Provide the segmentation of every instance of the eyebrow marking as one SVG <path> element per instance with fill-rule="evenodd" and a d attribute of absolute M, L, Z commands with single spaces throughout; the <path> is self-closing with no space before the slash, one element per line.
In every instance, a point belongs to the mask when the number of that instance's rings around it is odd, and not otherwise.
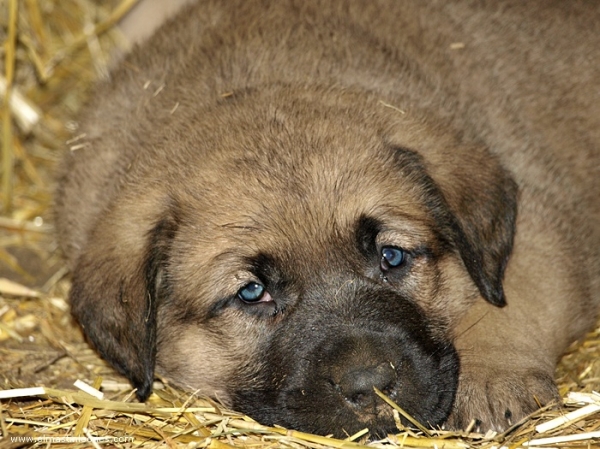
<path fill-rule="evenodd" d="M 358 249 L 364 256 L 369 258 L 377 255 L 377 245 L 376 243 L 378 234 L 381 232 L 383 226 L 380 221 L 372 217 L 365 215 L 361 215 L 357 220 L 355 226 L 355 239 Z"/>

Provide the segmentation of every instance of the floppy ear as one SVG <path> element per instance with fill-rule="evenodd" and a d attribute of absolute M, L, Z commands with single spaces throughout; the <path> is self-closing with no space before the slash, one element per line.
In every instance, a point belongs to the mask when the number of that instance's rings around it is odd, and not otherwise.
<path fill-rule="evenodd" d="M 517 208 L 517 186 L 510 175 L 493 155 L 485 147 L 460 145 L 443 146 L 438 143 L 438 147 L 419 149 L 419 154 L 410 150 L 398 149 L 397 156 L 401 165 L 408 164 L 423 174 L 422 181 L 425 185 L 430 207 L 437 219 L 437 223 L 445 223 L 447 227 L 445 234 L 449 234 L 454 245 L 458 248 L 462 261 L 481 294 L 490 303 L 501 307 L 506 304 L 502 283 L 505 269 L 513 246 Z"/>
<path fill-rule="evenodd" d="M 131 381 L 139 400 L 144 401 L 150 395 L 154 376 L 156 348 L 156 321 L 158 277 L 167 260 L 168 248 L 176 227 L 173 220 L 164 218 L 151 220 L 148 215 L 139 212 L 139 204 L 135 214 L 130 211 L 134 208 L 123 207 L 109 212 L 99 220 L 79 258 L 74 270 L 70 298 L 72 313 L 81 325 L 85 333 L 102 356 Z"/>

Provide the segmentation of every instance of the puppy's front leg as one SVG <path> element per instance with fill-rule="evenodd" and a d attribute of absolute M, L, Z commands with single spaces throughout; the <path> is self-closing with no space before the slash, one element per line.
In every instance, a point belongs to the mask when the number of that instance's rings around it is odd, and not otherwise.
<path fill-rule="evenodd" d="M 472 421 L 476 422 L 473 430 L 485 433 L 488 430 L 502 431 L 542 406 L 558 399 L 558 393 L 553 379 L 556 360 L 554 353 L 543 340 L 537 327 L 525 319 L 517 319 L 511 305 L 503 309 L 492 309 L 486 303 L 474 307 L 456 341 L 457 348 L 461 362 L 461 367 L 458 390 L 449 423 L 452 428 L 465 429 Z"/>
<path fill-rule="evenodd" d="M 572 250 L 558 244 L 562 240 L 541 220 L 531 220 L 523 210 L 518 224 L 514 251 L 507 268 L 504 284 L 507 301 L 505 308 L 496 308 L 482 300 L 472 307 L 457 329 L 455 342 L 461 361 L 461 371 L 458 390 L 453 411 L 448 423 L 452 427 L 465 429 L 473 419 L 476 424 L 475 430 L 484 432 L 489 429 L 502 431 L 542 406 L 559 399 L 554 379 L 555 367 L 558 359 L 572 341 L 580 337 L 594 322 L 594 313 L 587 313 L 588 299 L 578 277 Z"/>

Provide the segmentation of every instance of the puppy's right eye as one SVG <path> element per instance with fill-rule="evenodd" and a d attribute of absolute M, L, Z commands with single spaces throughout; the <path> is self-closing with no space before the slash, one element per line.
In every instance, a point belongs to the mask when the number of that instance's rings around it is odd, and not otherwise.
<path fill-rule="evenodd" d="M 243 287 L 238 291 L 237 296 L 243 301 L 247 303 L 269 302 L 273 300 L 270 295 L 266 290 L 264 286 L 256 282 L 250 282 Z"/>
<path fill-rule="evenodd" d="M 382 248 L 381 255 L 381 267 L 382 271 L 387 271 L 392 268 L 396 268 L 400 266 L 405 262 L 406 256 L 405 251 L 397 247 L 393 246 L 386 246 Z"/>

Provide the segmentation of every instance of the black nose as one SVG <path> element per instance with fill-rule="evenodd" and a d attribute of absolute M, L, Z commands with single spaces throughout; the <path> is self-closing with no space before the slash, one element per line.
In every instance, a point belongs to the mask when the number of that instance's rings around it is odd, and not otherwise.
<path fill-rule="evenodd" d="M 375 387 L 388 395 L 394 391 L 394 386 L 397 380 L 397 374 L 391 362 L 382 362 L 381 364 L 366 367 L 362 367 L 349 371 L 342 376 L 338 384 L 339 391 L 345 399 L 353 405 L 363 408 L 373 404 L 376 399 Z"/>

